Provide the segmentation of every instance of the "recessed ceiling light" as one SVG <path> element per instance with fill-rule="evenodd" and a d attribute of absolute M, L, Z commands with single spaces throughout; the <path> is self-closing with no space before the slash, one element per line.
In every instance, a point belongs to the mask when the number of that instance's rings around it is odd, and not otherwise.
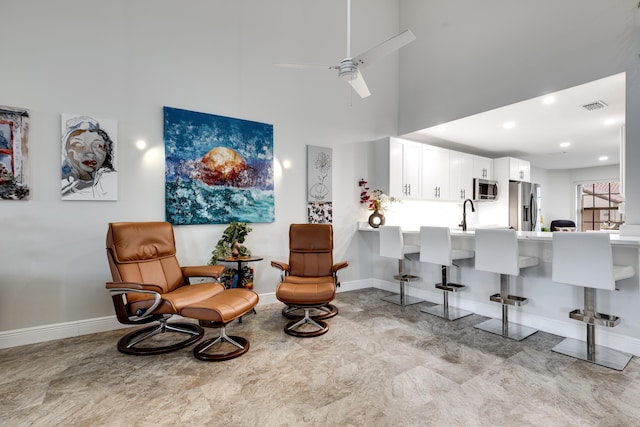
<path fill-rule="evenodd" d="M 616 120 L 611 118 L 610 119 L 606 119 L 604 122 L 605 125 L 611 125 L 617 122 L 616 121 Z"/>
<path fill-rule="evenodd" d="M 506 121 L 508 122 L 503 123 L 502 127 L 505 129 L 511 129 L 515 127 L 516 126 L 515 122 L 511 121 Z"/>
<path fill-rule="evenodd" d="M 282 163 L 282 167 L 285 169 L 289 169 L 291 166 L 291 161 L 287 160 L 284 160 Z"/>
<path fill-rule="evenodd" d="M 604 161 L 608 160 L 608 156 L 601 156 L 597 159 L 600 161 Z"/>
<path fill-rule="evenodd" d="M 553 96 L 548 96 L 543 99 L 543 103 L 547 105 L 553 104 L 556 100 L 557 99 Z"/>
<path fill-rule="evenodd" d="M 570 146 L 571 144 L 571 142 L 567 141 L 560 143 L 560 147 L 565 148 Z"/>
<path fill-rule="evenodd" d="M 146 141 L 142 140 L 138 140 L 136 143 L 136 147 L 140 150 L 144 150 L 146 147 L 147 146 Z"/>

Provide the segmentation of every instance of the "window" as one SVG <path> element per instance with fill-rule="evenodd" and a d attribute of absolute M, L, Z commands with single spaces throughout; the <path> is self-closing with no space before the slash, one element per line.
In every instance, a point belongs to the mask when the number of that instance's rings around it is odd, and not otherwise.
<path fill-rule="evenodd" d="M 583 231 L 594 230 L 612 230 L 619 229 L 620 224 L 624 222 L 621 214 L 619 211 L 619 205 L 625 200 L 620 193 L 620 184 L 616 181 L 609 182 L 601 182 L 579 185 L 581 230 Z"/>

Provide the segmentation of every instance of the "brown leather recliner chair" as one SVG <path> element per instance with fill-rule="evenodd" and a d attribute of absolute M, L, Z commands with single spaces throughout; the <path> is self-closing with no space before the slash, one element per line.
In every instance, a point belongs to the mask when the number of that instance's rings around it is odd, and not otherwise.
<path fill-rule="evenodd" d="M 175 242 L 172 225 L 167 222 L 120 222 L 109 224 L 106 242 L 106 250 L 113 280 L 105 285 L 111 294 L 118 320 L 124 324 L 146 324 L 154 322 L 159 324 L 133 331 L 118 340 L 118 350 L 126 354 L 141 355 L 160 354 L 183 348 L 204 337 L 204 330 L 200 325 L 220 328 L 220 335 L 199 345 L 193 352 L 196 357 L 203 360 L 224 360 L 239 356 L 248 350 L 248 341 L 239 337 L 227 337 L 224 325 L 253 309 L 259 300 L 254 292 L 243 289 L 226 290 L 220 282 L 189 283 L 190 277 L 205 277 L 218 278 L 223 272 L 224 266 L 198 266 L 180 267 L 176 257 Z M 240 349 L 230 353 L 212 354 L 204 353 L 212 345 L 223 340 L 231 343 Z M 168 323 L 169 318 L 175 314 L 200 320 L 200 324 L 185 322 Z M 166 332 L 184 333 L 187 337 L 177 342 L 164 336 L 151 338 Z"/>
<path fill-rule="evenodd" d="M 336 315 L 338 311 L 337 307 L 329 303 L 334 299 L 336 287 L 340 285 L 336 274 L 339 270 L 348 266 L 347 262 L 333 263 L 333 229 L 331 224 L 291 224 L 289 232 L 289 263 L 274 261 L 270 262 L 272 266 L 282 271 L 281 282 L 276 289 L 276 297 L 288 306 L 281 311 L 284 316 L 293 320 L 286 325 L 284 329 L 287 334 L 304 337 L 321 335 L 329 329 L 325 320 Z M 306 323 L 316 326 L 317 330 L 309 331 L 303 331 L 298 328 Z M 297 315 L 293 312 L 304 310 L 304 315 Z M 317 314 L 311 315 L 312 309 Z"/>

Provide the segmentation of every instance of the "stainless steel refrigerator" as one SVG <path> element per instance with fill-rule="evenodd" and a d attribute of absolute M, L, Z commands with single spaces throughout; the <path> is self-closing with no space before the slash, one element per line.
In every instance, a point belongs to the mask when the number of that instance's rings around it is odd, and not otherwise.
<path fill-rule="evenodd" d="M 519 231 L 536 231 L 538 226 L 538 206 L 540 202 L 540 186 L 537 184 L 515 181 L 509 181 L 509 226 Z"/>

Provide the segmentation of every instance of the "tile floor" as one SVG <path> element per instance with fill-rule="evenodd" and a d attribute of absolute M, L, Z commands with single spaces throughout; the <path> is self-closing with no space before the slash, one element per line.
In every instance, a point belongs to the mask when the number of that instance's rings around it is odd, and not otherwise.
<path fill-rule="evenodd" d="M 562 337 L 539 332 L 519 343 L 472 328 L 486 317 L 474 315 L 452 322 L 419 312 L 421 305 L 401 307 L 379 300 L 388 293 L 374 288 L 337 294 L 336 302 L 341 314 L 328 321 L 331 330 L 324 336 L 306 339 L 290 337 L 281 331 L 287 320 L 280 315 L 281 304 L 258 307 L 258 313 L 228 327 L 228 332 L 250 339 L 250 351 L 238 359 L 217 363 L 197 361 L 192 355 L 192 347 L 164 355 L 140 357 L 119 354 L 115 344 L 124 331 L 115 331 L 0 350 L 0 426 L 156 426 L 160 425 L 227 426 L 625 426 L 640 425 L 640 360 L 634 357 L 622 373 L 577 360 L 549 351 Z"/>

